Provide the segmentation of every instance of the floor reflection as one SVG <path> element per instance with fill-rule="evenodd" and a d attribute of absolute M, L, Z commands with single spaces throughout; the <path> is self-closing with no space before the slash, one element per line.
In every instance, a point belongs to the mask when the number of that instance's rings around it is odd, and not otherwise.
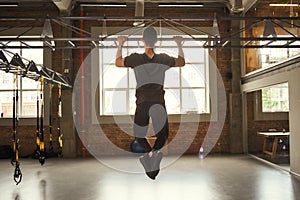
<path fill-rule="evenodd" d="M 231 200 L 235 199 L 252 200 L 287 199 L 297 199 L 300 195 L 300 180 L 291 175 L 287 172 L 258 161 L 258 160 L 246 155 L 232 156 L 209 156 L 202 160 L 196 156 L 183 156 L 173 164 L 161 170 L 160 174 L 155 181 L 151 180 L 143 173 L 128 173 L 117 171 L 104 165 L 93 159 L 51 159 L 43 166 L 38 165 L 34 160 L 22 160 L 21 165 L 23 176 L 22 182 L 17 186 L 13 179 L 13 169 L 7 160 L 0 160 L 0 199 L 7 200 L 117 200 L 170 200 L 197 200 L 201 199 L 220 200 Z"/>
<path fill-rule="evenodd" d="M 13 193 L 13 200 L 21 200 L 20 196 L 18 192 L 14 192 L 16 193 Z"/>
<path fill-rule="evenodd" d="M 41 193 L 42 200 L 46 200 L 46 181 L 45 180 L 41 180 L 39 184 Z"/>

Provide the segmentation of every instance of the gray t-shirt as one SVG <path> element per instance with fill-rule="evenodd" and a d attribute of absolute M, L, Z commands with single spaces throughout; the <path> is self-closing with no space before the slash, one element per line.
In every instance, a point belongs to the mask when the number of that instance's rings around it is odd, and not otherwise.
<path fill-rule="evenodd" d="M 164 103 L 164 93 L 165 93 L 163 88 L 165 76 L 165 72 L 171 67 L 175 67 L 175 59 L 166 54 L 154 54 L 153 58 L 149 58 L 145 53 L 143 54 L 134 53 L 126 57 L 124 62 L 125 66 L 133 68 L 137 82 L 136 91 L 137 104 L 144 102 L 149 102 Z"/>

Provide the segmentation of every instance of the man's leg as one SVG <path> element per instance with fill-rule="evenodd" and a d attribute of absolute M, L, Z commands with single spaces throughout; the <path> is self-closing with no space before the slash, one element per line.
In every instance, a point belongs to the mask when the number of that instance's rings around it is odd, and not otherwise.
<path fill-rule="evenodd" d="M 155 134 L 157 138 L 154 144 L 153 149 L 156 150 L 160 150 L 164 145 L 165 144 L 169 134 L 169 131 L 167 113 L 165 107 L 165 105 L 161 104 L 155 104 L 151 109 L 149 113 L 153 123 L 153 128 L 155 132 Z"/>
<path fill-rule="evenodd" d="M 158 170 L 153 170 L 153 158 L 149 155 L 152 154 L 152 148 L 146 138 L 149 122 L 150 117 L 149 116 L 149 112 L 150 104 L 146 103 L 140 103 L 142 104 L 138 104 L 136 109 L 134 121 L 134 134 L 138 142 L 144 149 L 146 153 L 142 156 L 139 159 L 145 170 L 148 177 L 154 180 L 158 173 Z"/>
<path fill-rule="evenodd" d="M 157 172 L 156 173 L 156 177 L 160 170 L 160 163 L 162 159 L 162 154 L 159 150 L 164 146 L 168 137 L 169 132 L 167 114 L 166 109 L 164 104 L 156 104 L 151 107 L 149 113 L 152 120 L 153 126 L 154 131 L 157 138 L 152 149 L 153 149 L 152 162 L 152 169 Z"/>
<path fill-rule="evenodd" d="M 140 103 L 142 104 L 137 104 L 137 107 L 135 112 L 134 123 L 134 135 L 136 138 L 139 144 L 140 145 L 144 148 L 145 152 L 149 152 L 152 151 L 152 147 L 151 147 L 146 138 L 146 136 L 148 129 L 149 122 L 148 105 L 144 103 Z"/>

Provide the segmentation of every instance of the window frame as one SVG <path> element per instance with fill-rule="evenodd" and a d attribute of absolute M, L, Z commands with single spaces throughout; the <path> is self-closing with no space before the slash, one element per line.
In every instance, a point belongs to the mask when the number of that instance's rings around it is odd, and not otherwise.
<path fill-rule="evenodd" d="M 299 51 L 295 54 L 291 55 L 290 51 L 295 53 L 296 48 L 269 48 L 265 47 L 267 48 L 262 48 L 260 49 L 256 48 L 250 49 L 241 49 L 242 61 L 243 59 L 244 66 L 242 69 L 242 76 L 246 77 L 273 68 L 277 66 L 288 62 L 298 57 L 300 57 L 300 51 Z M 265 54 L 262 53 L 262 51 L 274 51 L 279 50 L 277 51 L 282 51 L 282 49 L 286 52 L 287 56 L 288 57 L 284 57 L 277 61 L 271 64 L 268 64 L 268 66 L 263 67 L 263 62 L 264 58 L 263 58 Z M 266 40 L 263 40 L 265 41 L 260 41 L 259 44 L 263 45 L 268 43 L 270 41 Z M 279 35 L 276 37 L 293 37 L 290 35 L 291 34 L 287 35 L 281 34 L 283 35 Z M 275 41 L 270 44 L 270 47 L 278 42 L 284 42 L 282 41 Z M 293 43 L 293 46 L 296 42 L 300 42 L 298 41 L 297 41 Z M 264 37 L 261 35 L 257 36 L 260 37 Z"/>
<path fill-rule="evenodd" d="M 94 48 L 91 52 L 91 57 L 87 58 L 93 67 L 91 67 L 91 72 L 92 76 L 91 81 L 91 85 L 93 93 L 96 96 L 92 98 L 92 107 L 95 111 L 92 114 L 92 124 L 108 124 L 115 123 L 114 116 L 100 116 L 100 97 L 99 88 L 101 83 L 94 81 L 99 79 L 99 63 L 99 48 Z M 190 113 L 186 114 L 168 114 L 168 118 L 170 123 L 187 122 L 201 122 L 218 121 L 218 117 L 219 117 L 217 113 L 203 113 L 201 114 Z M 218 103 L 217 98 L 218 100 L 217 83 L 217 67 L 209 67 L 207 72 L 209 77 L 209 93 L 213 95 L 208 96 L 208 101 L 210 101 L 210 105 L 209 110 L 212 111 L 212 106 L 216 107 L 215 110 L 218 110 Z M 216 51 L 217 50 L 213 49 L 209 51 L 209 62 L 208 60 L 209 65 L 216 64 Z M 103 27 L 95 26 L 91 28 L 92 37 L 100 37 Z M 129 27 L 107 27 L 106 30 L 108 34 L 112 34 L 121 31 L 119 30 L 124 30 Z M 128 123 L 128 115 L 122 116 L 118 116 L 118 123 Z M 201 30 L 204 30 L 209 33 L 213 31 L 211 27 L 201 27 Z M 133 119 L 133 115 L 129 115 L 130 118 Z M 214 98 L 209 98 L 214 95 Z M 198 26 L 194 28 L 199 28 Z M 181 117 L 184 115 L 184 118 Z"/>
<path fill-rule="evenodd" d="M 49 117 L 45 117 L 48 116 L 50 111 L 49 104 L 49 87 L 45 87 L 45 84 L 44 87 L 43 91 L 44 103 L 44 124 L 45 126 L 49 125 Z M 5 37 L 3 38 L 12 37 L 16 37 L 18 36 L 20 32 L 24 32 L 24 31 L 29 29 L 25 27 L 24 27 L 22 28 L 14 28 L 9 30 L 11 31 L 3 33 L 0 33 L 0 37 Z M 19 117 L 19 123 L 18 121 L 19 126 L 32 126 L 36 125 L 36 118 L 37 117 L 34 116 L 30 117 Z M 43 65 L 48 66 L 52 66 L 52 56 L 44 56 L 47 55 L 52 55 L 52 50 L 45 48 L 43 50 Z M 38 35 L 42 32 L 42 28 L 38 27 L 34 28 L 23 37 L 33 37 Z M 2 126 L 11 126 L 12 124 L 12 117 L 4 118 L 0 118 L 1 127 Z M 21 95 L 19 91 L 19 97 L 21 100 Z"/>
<path fill-rule="evenodd" d="M 257 121 L 269 121 L 284 120 L 288 120 L 289 116 L 289 112 L 263 112 L 262 109 L 262 92 L 261 90 L 257 90 L 256 92 L 255 90 L 254 100 L 255 104 L 254 109 L 254 120 Z"/>
<path fill-rule="evenodd" d="M 164 89 L 166 92 L 166 94 L 175 90 L 178 90 L 179 98 L 178 105 L 179 103 L 179 113 L 175 113 L 167 112 L 174 115 L 179 114 L 188 114 L 183 112 L 184 108 L 183 100 L 184 96 L 183 95 L 184 90 L 200 90 L 205 94 L 204 106 L 205 110 L 201 114 L 207 113 L 206 114 L 210 113 L 209 101 L 207 95 L 209 87 L 206 83 L 209 79 L 209 75 L 207 72 L 209 68 L 208 60 L 209 60 L 208 50 L 204 48 L 203 52 L 203 60 L 195 62 L 186 60 L 186 67 L 175 67 L 170 70 L 176 70 L 178 74 L 178 82 L 176 82 L 176 86 L 167 86 L 165 83 Z M 105 99 L 106 101 L 106 93 L 113 91 L 125 92 L 126 98 L 126 106 L 124 115 L 134 115 L 134 109 L 132 112 L 130 105 L 132 103 L 130 100 L 131 92 L 136 90 L 135 85 L 134 87 L 130 84 L 131 82 L 130 75 L 133 74 L 134 75 L 133 69 L 129 68 L 123 68 L 120 70 L 124 70 L 124 74 L 126 77 L 126 86 L 117 88 L 113 87 L 106 87 L 105 84 L 104 72 L 106 68 L 115 67 L 115 65 L 108 61 L 108 62 L 104 60 L 104 55 L 105 51 L 100 48 L 99 50 L 99 54 L 100 80 L 103 80 L 100 84 L 100 89 L 102 88 L 100 95 L 100 99 L 102 99 L 100 107 L 100 116 L 111 116 L 115 113 L 108 113 L 103 110 L 106 104 Z M 184 70 L 190 67 L 198 66 L 196 65 L 201 65 L 203 68 L 203 83 L 199 82 L 199 86 L 189 86 L 184 83 Z M 124 45 L 123 49 L 123 53 L 127 51 L 127 53 L 133 50 Z M 192 48 L 182 47 L 184 52 Z M 144 48 L 138 48 L 138 51 L 144 52 Z M 178 47 L 176 45 L 174 42 L 174 49 Z M 115 53 L 118 48 L 113 49 Z M 158 50 L 157 49 L 157 53 L 163 53 Z M 193 111 L 186 111 L 189 112 L 195 112 Z M 188 67 L 187 65 L 192 65 Z M 198 111 L 194 111 L 198 113 L 199 115 Z M 168 48 L 165 50 L 169 50 Z"/>
<path fill-rule="evenodd" d="M 267 113 L 289 112 L 289 102 L 287 98 L 287 104 L 288 110 L 285 110 L 281 109 L 283 110 L 266 111 L 264 110 L 263 95 L 263 90 L 264 90 L 268 89 L 266 90 L 274 89 L 278 90 L 279 89 L 286 89 L 288 94 L 288 82 L 280 84 L 278 84 L 263 88 L 262 88 L 261 92 L 262 90 L 262 112 Z M 277 102 L 282 105 L 280 107 L 284 106 L 281 104 L 286 101 L 283 101 L 283 96 L 286 96 L 282 94 L 283 91 L 281 90 L 279 91 L 276 92 L 280 92 L 279 97 L 276 97 L 275 98 L 277 98 L 277 101 L 275 101 L 276 103 Z M 269 100 L 275 102 L 274 101 L 274 100 L 271 99 Z M 275 96 L 271 96 L 271 98 L 273 97 L 274 99 L 274 97 Z M 278 99 L 281 100 L 282 101 L 278 101 Z"/>

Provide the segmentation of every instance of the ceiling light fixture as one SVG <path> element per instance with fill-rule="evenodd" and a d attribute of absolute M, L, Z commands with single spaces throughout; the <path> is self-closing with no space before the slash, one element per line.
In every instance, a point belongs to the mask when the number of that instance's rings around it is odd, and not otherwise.
<path fill-rule="evenodd" d="M 15 7 L 19 6 L 19 3 L 17 2 L 2 2 L 1 4 L 0 2 L 0 7 Z"/>
<path fill-rule="evenodd" d="M 159 5 L 157 6 L 162 7 L 202 7 L 205 5 L 202 3 L 159 3 Z"/>
<path fill-rule="evenodd" d="M 287 4 L 281 3 L 270 3 L 269 6 L 278 7 L 298 7 L 299 5 L 300 4 L 286 3 Z"/>
<path fill-rule="evenodd" d="M 269 36 L 273 37 L 277 37 L 277 35 L 275 29 L 271 20 L 266 20 L 265 23 L 263 35 L 265 37 L 271 37 Z"/>
<path fill-rule="evenodd" d="M 214 15 L 213 25 L 212 29 L 212 33 L 214 37 L 220 37 L 219 29 L 217 19 L 216 12 Z"/>
<path fill-rule="evenodd" d="M 68 40 L 68 42 L 71 46 L 76 47 L 76 45 L 70 40 Z"/>
<path fill-rule="evenodd" d="M 125 7 L 128 5 L 125 3 L 113 3 L 115 2 L 109 3 L 91 3 L 87 2 L 85 3 L 81 3 L 80 6 L 85 7 Z"/>
<path fill-rule="evenodd" d="M 41 38 L 54 38 L 54 37 L 53 33 L 50 19 L 45 19 L 43 30 L 41 34 Z M 48 41 L 45 41 L 46 44 L 52 47 L 56 46 L 55 45 L 55 43 L 52 39 L 50 44 Z"/>

